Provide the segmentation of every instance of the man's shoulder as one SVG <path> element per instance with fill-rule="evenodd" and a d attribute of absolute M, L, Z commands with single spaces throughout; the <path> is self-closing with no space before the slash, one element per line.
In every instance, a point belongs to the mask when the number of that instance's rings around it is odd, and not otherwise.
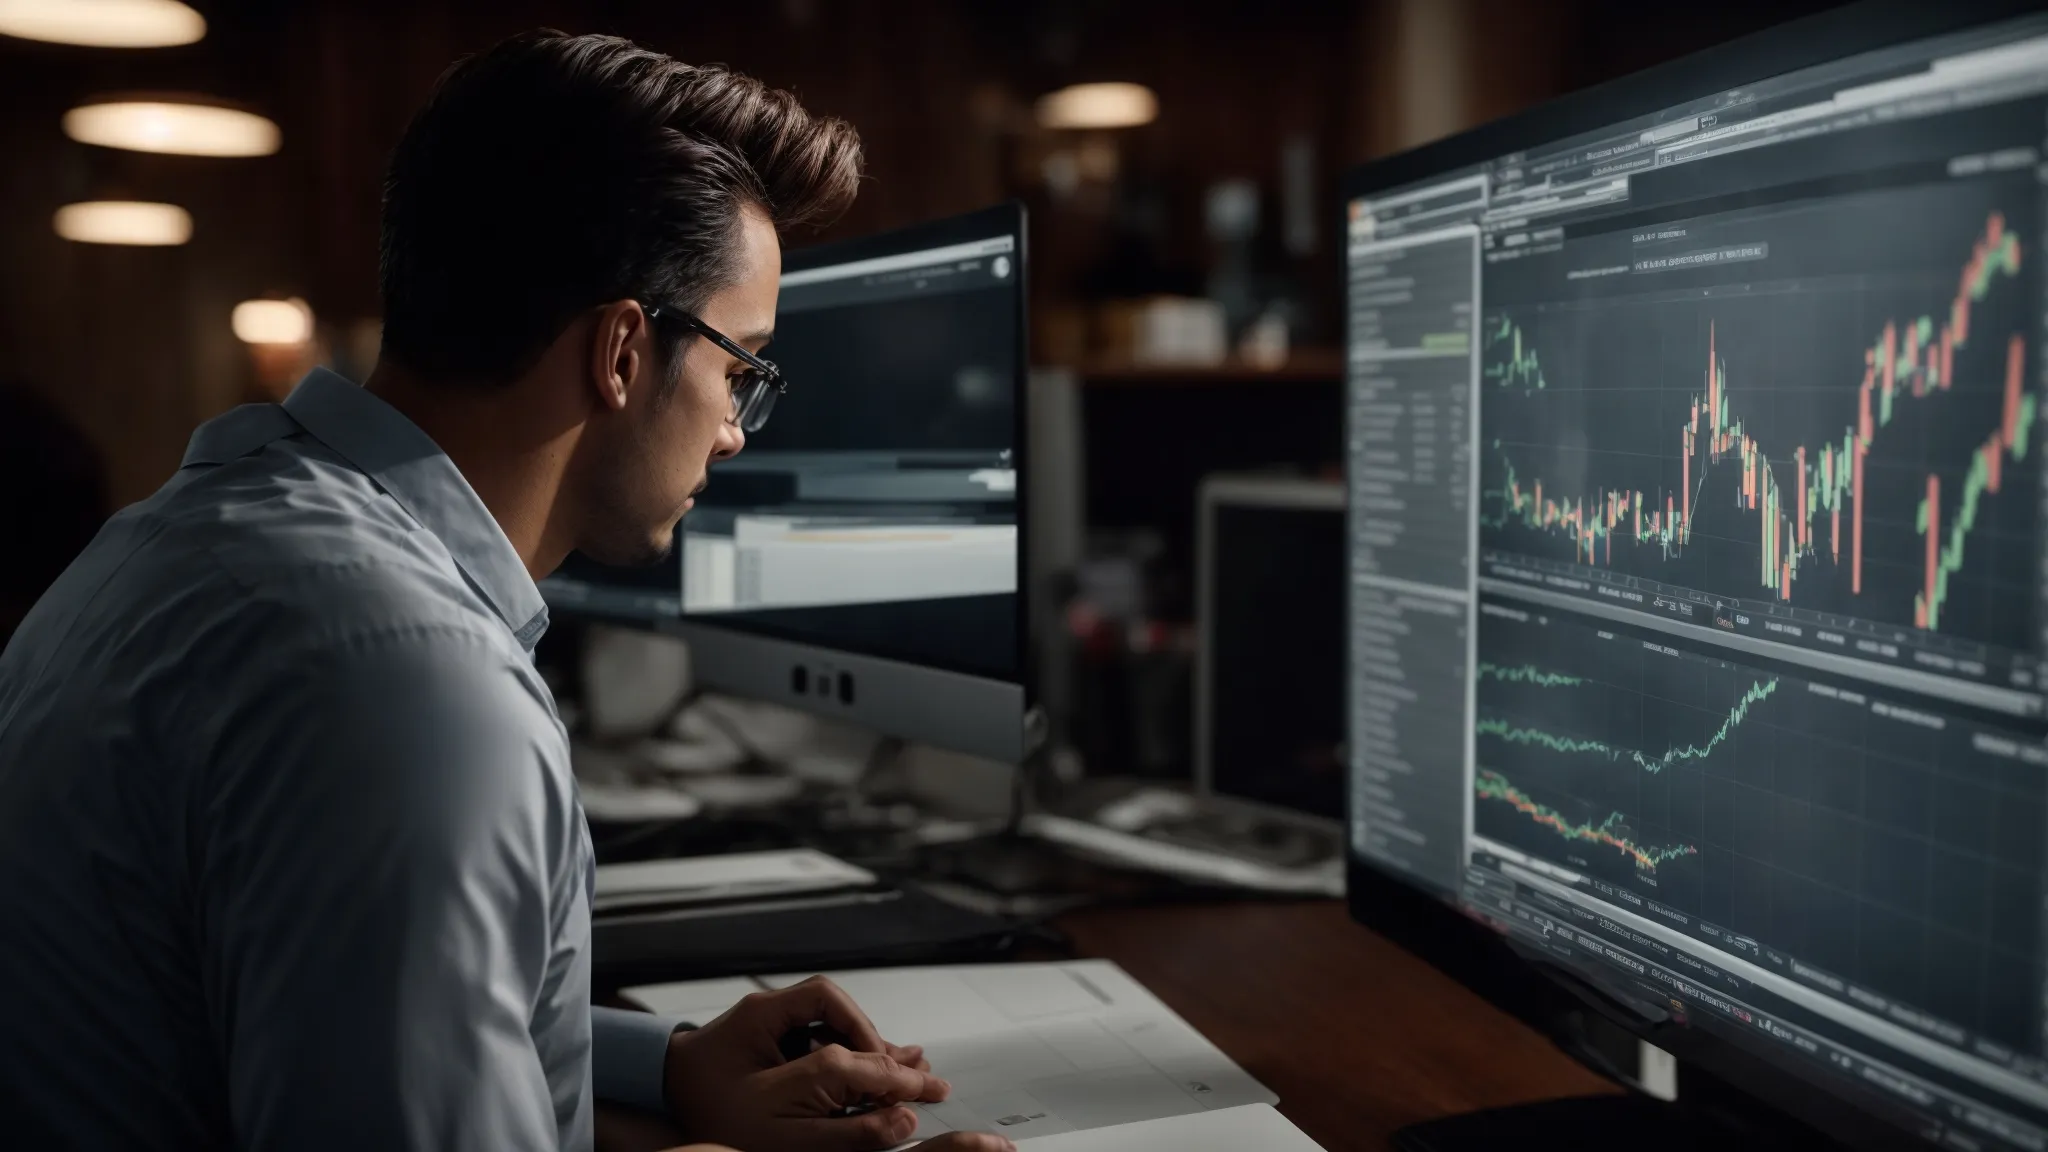
<path fill-rule="evenodd" d="M 413 630 L 433 633 L 466 632 L 481 640 L 505 631 L 472 589 L 444 544 L 364 474 L 312 441 L 296 438 L 198 476 L 149 512 L 153 530 L 134 558 L 145 570 L 178 571 L 237 610 L 307 636 L 343 643 L 363 634 Z"/>
<path fill-rule="evenodd" d="M 287 665 L 409 634 L 421 643 L 455 641 L 511 659 L 518 641 L 466 581 L 446 547 L 367 477 L 314 443 L 277 443 L 247 457 L 178 478 L 153 497 L 118 514 L 32 611 L 9 654 L 55 675 L 87 673 L 124 683 L 134 677 L 217 677 L 223 690 L 255 669 Z M 29 648 L 44 650 L 47 659 L 31 659 Z"/>

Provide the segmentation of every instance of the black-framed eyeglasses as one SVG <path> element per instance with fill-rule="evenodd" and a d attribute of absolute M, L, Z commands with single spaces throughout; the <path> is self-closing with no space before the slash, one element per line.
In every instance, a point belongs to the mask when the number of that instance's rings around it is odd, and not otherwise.
<path fill-rule="evenodd" d="M 787 391 L 786 381 L 773 363 L 752 353 L 690 313 L 674 308 L 643 304 L 643 309 L 651 320 L 669 319 L 703 336 L 722 350 L 743 362 L 747 368 L 731 381 L 732 410 L 727 420 L 751 435 L 764 427 L 779 397 Z"/>

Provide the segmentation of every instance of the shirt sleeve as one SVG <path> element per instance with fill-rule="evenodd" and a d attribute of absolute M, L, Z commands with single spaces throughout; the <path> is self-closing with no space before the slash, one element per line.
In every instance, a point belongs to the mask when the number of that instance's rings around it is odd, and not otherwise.
<path fill-rule="evenodd" d="M 669 1041 L 674 1032 L 686 1024 L 681 1020 L 640 1011 L 592 1007 L 592 1035 L 593 1087 L 596 1098 L 665 1113 L 665 1066 Z"/>
<path fill-rule="evenodd" d="M 537 1151 L 590 1143 L 587 1021 L 574 1021 L 566 1058 L 556 1037 L 537 1047 L 532 1019 L 554 991 L 561 927 L 558 875 L 574 841 L 574 808 L 548 778 L 545 718 L 491 643 L 453 630 L 368 642 L 299 667 L 279 666 L 223 724 L 211 769 L 200 891 L 209 999 L 230 1085 L 231 1119 L 238 1148 Z M 549 1071 L 566 1063 L 580 1071 L 566 1086 Z"/>

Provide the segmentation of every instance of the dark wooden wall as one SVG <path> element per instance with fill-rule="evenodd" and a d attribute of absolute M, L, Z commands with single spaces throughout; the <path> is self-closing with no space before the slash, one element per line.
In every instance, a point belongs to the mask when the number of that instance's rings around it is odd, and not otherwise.
<path fill-rule="evenodd" d="M 854 234 L 945 215 L 1016 194 L 1033 206 L 1035 304 L 1048 314 L 1085 297 L 1120 258 L 1114 244 L 1124 200 L 1098 193 L 1055 202 L 1034 174 L 1040 141 L 1028 129 L 1031 97 L 1072 80 L 1123 78 L 1151 84 L 1162 101 L 1157 123 L 1117 136 L 1123 185 L 1152 189 L 1156 254 L 1186 277 L 1199 275 L 1207 259 L 1200 223 L 1202 189 L 1224 177 L 1251 177 L 1273 198 L 1284 139 L 1305 135 L 1316 149 L 1323 221 L 1334 220 L 1335 175 L 1347 164 L 1415 142 L 1416 131 L 1449 131 L 1759 22 L 1785 5 L 1687 22 L 1693 33 L 1660 31 L 1604 0 L 1330 0 L 1131 0 L 1113 5 L 1070 0 L 771 0 L 719 5 L 641 0 L 459 0 L 401 3 L 384 0 L 194 0 L 212 21 L 209 37 L 190 48 L 137 52 L 0 43 L 0 378 L 21 378 L 51 394 L 102 446 L 118 503 L 142 497 L 170 472 L 193 425 L 250 394 L 251 367 L 227 326 L 232 303 L 257 294 L 300 293 L 328 323 L 375 317 L 377 187 L 386 152 L 435 78 L 456 56 L 533 25 L 622 33 L 690 61 L 722 61 L 799 92 L 814 110 L 850 118 L 867 141 L 870 177 L 857 204 L 830 234 Z M 192 89 L 254 103 L 281 123 L 285 148 L 273 158 L 234 160 L 136 156 L 81 147 L 60 135 L 61 112 L 93 93 L 139 89 Z M 182 249 L 113 249 L 68 243 L 51 233 L 50 213 L 67 200 L 111 195 L 172 200 L 192 210 L 196 236 Z M 1435 9 L 1457 55 L 1455 107 L 1433 123 L 1407 107 L 1431 63 L 1404 57 L 1418 12 Z M 1326 317 L 1335 311 L 1336 261 L 1327 228 L 1319 251 L 1286 266 Z"/>

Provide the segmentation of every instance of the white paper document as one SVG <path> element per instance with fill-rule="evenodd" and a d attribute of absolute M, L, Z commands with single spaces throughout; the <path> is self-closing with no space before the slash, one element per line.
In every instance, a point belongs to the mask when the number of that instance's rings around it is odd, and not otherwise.
<path fill-rule="evenodd" d="M 696 902 L 743 897 L 765 897 L 858 888 L 877 883 L 874 874 L 817 851 L 801 849 L 668 859 L 597 866 L 593 910 L 600 913 L 634 906 Z"/>
<path fill-rule="evenodd" d="M 1320 1147 L 1269 1105 L 1256 1104 L 1123 1126 L 1050 1136 L 1032 1144 L 1032 1152 L 1322 1152 Z"/>
<path fill-rule="evenodd" d="M 893 1044 L 922 1044 L 934 1070 L 954 1088 L 947 1102 L 920 1106 L 919 1141 L 950 1130 L 997 1131 L 1017 1142 L 1138 1124 L 1179 1116 L 1234 1113 L 1248 1105 L 1272 1105 L 1278 1098 L 1111 961 L 1092 960 L 1046 964 L 1004 964 L 868 970 L 831 974 Z M 732 1002 L 747 991 L 742 981 L 700 981 L 625 989 L 625 996 L 657 1012 L 708 1019 L 716 1001 Z M 1211 1147 L 1206 1143 L 1049 1144 L 1046 1151 L 1120 1148 Z M 803 976 L 762 977 L 763 987 L 784 987 Z M 1214 1147 L 1315 1147 L 1302 1136 L 1302 1144 L 1258 1143 Z M 1292 1133 L 1292 1126 L 1274 1112 L 1270 1118 Z"/>

